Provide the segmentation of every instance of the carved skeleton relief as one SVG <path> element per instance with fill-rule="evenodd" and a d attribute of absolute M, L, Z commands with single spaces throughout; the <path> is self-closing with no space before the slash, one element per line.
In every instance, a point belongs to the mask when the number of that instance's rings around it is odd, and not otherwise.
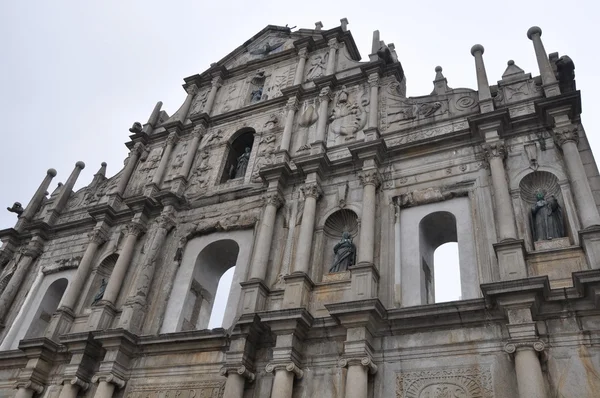
<path fill-rule="evenodd" d="M 493 398 L 494 394 L 492 384 L 492 378 L 490 369 L 488 365 L 480 366 L 472 366 L 422 370 L 403 372 L 397 375 L 396 384 L 396 398 Z"/>

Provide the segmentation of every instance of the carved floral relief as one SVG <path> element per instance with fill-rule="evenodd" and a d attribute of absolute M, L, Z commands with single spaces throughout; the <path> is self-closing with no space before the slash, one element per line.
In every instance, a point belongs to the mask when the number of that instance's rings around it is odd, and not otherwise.
<path fill-rule="evenodd" d="M 474 366 L 439 368 L 419 370 L 398 373 L 396 381 L 396 398 L 494 398 L 494 393 L 492 383 L 492 376 L 489 366 L 485 365 L 484 366 L 472 365 Z"/>

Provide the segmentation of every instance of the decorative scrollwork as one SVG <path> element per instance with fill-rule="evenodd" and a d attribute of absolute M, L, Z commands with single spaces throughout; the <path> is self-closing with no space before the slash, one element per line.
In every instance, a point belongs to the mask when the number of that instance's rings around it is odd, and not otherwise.
<path fill-rule="evenodd" d="M 265 205 L 269 205 L 274 206 L 278 208 L 282 206 L 284 202 L 283 198 L 279 192 L 269 192 L 271 193 L 266 193 L 263 198 L 264 200 Z"/>
<path fill-rule="evenodd" d="M 88 233 L 88 236 L 90 243 L 95 243 L 99 245 L 107 241 L 108 239 L 107 235 L 105 231 L 101 229 L 94 229 L 94 230 Z"/>
<path fill-rule="evenodd" d="M 293 362 L 289 362 L 287 363 L 270 363 L 266 365 L 265 370 L 268 373 L 272 373 L 278 370 L 285 370 L 294 374 L 296 379 L 301 379 L 305 373 Z"/>
<path fill-rule="evenodd" d="M 169 145 L 172 146 L 177 142 L 178 138 L 178 137 L 177 133 L 173 132 L 169 134 L 166 140 L 166 145 L 169 146 Z"/>
<path fill-rule="evenodd" d="M 554 139 L 556 143 L 561 148 L 565 143 L 569 142 L 573 142 L 578 145 L 579 139 L 579 134 L 578 127 L 574 125 L 570 125 L 568 126 L 554 129 Z"/>
<path fill-rule="evenodd" d="M 545 343 L 540 340 L 535 341 L 528 341 L 510 342 L 504 345 L 504 351 L 510 354 L 514 353 L 520 348 L 531 348 L 538 352 L 541 352 L 545 350 Z"/>
<path fill-rule="evenodd" d="M 314 182 L 310 182 L 312 183 L 307 183 L 302 187 L 300 189 L 303 194 L 305 199 L 310 197 L 318 200 L 322 195 L 322 190 L 318 183 Z"/>
<path fill-rule="evenodd" d="M 129 235 L 133 235 L 137 237 L 138 237 L 146 231 L 146 230 L 145 226 L 138 222 L 132 222 L 126 225 L 127 233 Z"/>
<path fill-rule="evenodd" d="M 361 183 L 363 186 L 370 185 L 375 185 L 375 187 L 378 187 L 381 183 L 381 177 L 377 169 L 371 169 L 373 170 L 368 170 L 363 172 L 359 174 L 359 178 Z"/>
<path fill-rule="evenodd" d="M 495 142 L 482 144 L 482 148 L 485 156 L 488 161 L 492 158 L 499 157 L 503 160 L 506 156 L 506 149 L 505 144 L 503 140 L 499 140 Z"/>

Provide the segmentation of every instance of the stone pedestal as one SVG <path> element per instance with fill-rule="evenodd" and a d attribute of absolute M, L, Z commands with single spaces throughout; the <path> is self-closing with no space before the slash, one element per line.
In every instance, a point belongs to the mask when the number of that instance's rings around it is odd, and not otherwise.
<path fill-rule="evenodd" d="M 502 280 L 522 279 L 527 277 L 527 269 L 525 261 L 525 248 L 523 240 L 507 240 L 493 245 L 497 257 L 500 274 Z"/>
<path fill-rule="evenodd" d="M 283 299 L 282 308 L 293 308 L 308 307 L 310 299 L 310 295 L 314 287 L 314 284 L 308 275 L 303 272 L 296 272 L 284 276 L 285 284 L 285 290 Z"/>
<path fill-rule="evenodd" d="M 371 263 L 362 262 L 350 267 L 351 281 L 351 300 L 361 300 L 365 299 L 376 298 L 377 296 L 379 277 L 379 273 L 375 266 Z"/>
<path fill-rule="evenodd" d="M 241 282 L 240 284 L 242 288 L 241 303 L 242 306 L 241 313 L 246 314 L 255 312 L 263 309 L 270 290 L 264 282 L 260 279 L 252 279 L 245 282 Z"/>
<path fill-rule="evenodd" d="M 112 303 L 104 300 L 100 300 L 96 305 L 92 306 L 91 312 L 88 318 L 87 326 L 87 330 L 93 331 L 94 330 L 104 330 L 110 327 L 115 316 L 117 311 Z"/>
<path fill-rule="evenodd" d="M 55 339 L 59 336 L 63 334 L 68 332 L 75 318 L 75 314 L 71 309 L 64 307 L 60 307 L 52 316 L 50 323 L 45 332 L 45 337 L 52 339 Z"/>
<path fill-rule="evenodd" d="M 587 258 L 588 263 L 591 269 L 595 269 L 600 268 L 600 226 L 595 226 L 593 227 L 587 228 L 579 232 L 580 240 Z"/>

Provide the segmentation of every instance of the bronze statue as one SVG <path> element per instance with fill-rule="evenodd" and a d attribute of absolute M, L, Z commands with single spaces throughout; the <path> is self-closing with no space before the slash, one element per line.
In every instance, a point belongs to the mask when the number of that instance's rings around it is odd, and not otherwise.
<path fill-rule="evenodd" d="M 537 202 L 533 205 L 531 210 L 532 226 L 534 241 L 550 240 L 554 238 L 560 238 L 565 236 L 564 224 L 563 221 L 562 210 L 556 198 L 553 196 L 546 200 L 543 192 L 539 191 L 536 194 Z"/>
<path fill-rule="evenodd" d="M 237 162 L 234 172 L 232 169 L 232 178 L 237 178 L 244 177 L 244 176 L 246 172 L 249 161 L 251 149 L 250 147 L 246 147 L 244 153 L 237 158 Z"/>
<path fill-rule="evenodd" d="M 251 97 L 250 104 L 258 102 L 261 100 L 263 91 L 263 87 L 259 87 L 257 88 L 251 92 Z"/>
<path fill-rule="evenodd" d="M 356 256 L 356 248 L 352 241 L 351 234 L 345 230 L 342 235 L 342 239 L 335 246 L 333 250 L 334 252 L 334 262 L 329 271 L 331 273 L 347 271 L 349 267 L 355 264 Z"/>
<path fill-rule="evenodd" d="M 11 206 L 13 207 L 7 207 L 7 210 L 10 212 L 16 213 L 19 217 L 24 211 L 24 209 L 21 204 L 22 203 L 16 202 Z"/>
<path fill-rule="evenodd" d="M 93 305 L 94 305 L 103 298 L 107 285 L 106 279 L 102 278 L 101 284 L 99 288 L 98 292 L 94 297 L 92 304 Z"/>

